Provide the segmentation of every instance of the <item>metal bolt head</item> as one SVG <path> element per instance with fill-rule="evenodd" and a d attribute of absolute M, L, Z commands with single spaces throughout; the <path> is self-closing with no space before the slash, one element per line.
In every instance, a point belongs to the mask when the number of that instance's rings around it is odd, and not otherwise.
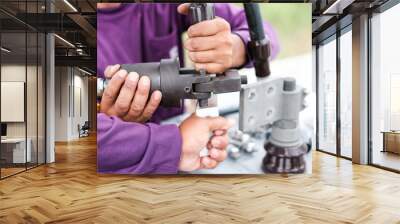
<path fill-rule="evenodd" d="M 235 160 L 239 158 L 241 155 L 240 149 L 238 147 L 231 145 L 229 145 L 227 151 L 228 149 L 228 156 L 233 159 Z"/>
<path fill-rule="evenodd" d="M 241 149 L 247 153 L 253 153 L 253 152 L 257 151 L 257 147 L 255 146 L 257 146 L 255 142 L 249 142 L 247 143 L 243 145 L 242 145 Z"/>
<path fill-rule="evenodd" d="M 284 80 L 283 86 L 283 90 L 286 91 L 294 91 L 296 88 L 296 80 L 293 78 L 288 78 Z"/>

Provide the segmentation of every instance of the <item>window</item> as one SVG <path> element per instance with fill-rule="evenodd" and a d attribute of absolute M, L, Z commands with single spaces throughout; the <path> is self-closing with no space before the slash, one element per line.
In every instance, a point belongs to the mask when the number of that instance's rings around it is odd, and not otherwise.
<path fill-rule="evenodd" d="M 390 122 L 390 130 L 400 130 L 400 101 L 398 97 L 399 95 L 400 97 L 400 73 L 396 73 L 394 74 L 390 74 L 390 118 L 389 116 Z"/>
<path fill-rule="evenodd" d="M 319 46 L 318 51 L 318 113 L 319 117 L 318 128 L 318 149 L 324 151 L 332 153 L 336 153 L 336 41 L 334 36 L 331 41 Z"/>
<path fill-rule="evenodd" d="M 398 52 L 400 52 L 400 34 L 396 28 L 400 19 L 400 6 L 399 4 L 379 14 L 375 14 L 371 19 L 372 39 L 372 52 L 371 56 L 372 62 L 371 85 L 371 95 L 370 102 L 371 106 L 370 117 L 372 122 L 370 131 L 372 140 L 371 161 L 373 164 L 397 170 L 400 170 L 400 104 L 399 95 L 400 97 L 400 64 L 398 58 Z"/>
<path fill-rule="evenodd" d="M 1 94 L 0 101 L 0 121 L 2 128 L 2 137 L 0 147 L 0 178 L 4 178 L 11 175 L 18 173 L 45 163 L 45 71 L 44 67 L 45 63 L 45 35 L 42 33 L 13 17 L 13 13 L 8 14 L 1 12 L 0 17 L 8 22 L 0 23 L 0 45 L 1 49 L 0 66 L 0 90 Z M 43 9 L 44 1 L 37 1 L 31 2 L 21 1 L 19 2 L 11 1 L 0 2 L 0 6 L 10 10 L 15 9 L 23 16 L 25 12 L 32 13 L 40 13 Z"/>
<path fill-rule="evenodd" d="M 352 158 L 352 38 L 351 25 L 344 32 L 340 37 L 340 123 L 341 121 L 340 128 L 340 145 L 340 154 L 345 157 Z"/>
<path fill-rule="evenodd" d="M 1 161 L 1 172 L 2 178 L 26 170 L 26 163 L 31 161 L 31 154 L 30 141 L 27 141 L 27 124 L 25 115 L 26 83 L 26 72 L 27 68 L 26 61 L 27 57 L 26 46 L 26 32 L 2 32 L 0 41 L 2 49 L 1 56 L 1 67 L 0 84 L 1 96 L 0 100 L 1 104 L 0 108 L 1 114 L 1 118 L 0 122 L 6 127 L 6 132 L 2 136 L 0 147 Z"/>

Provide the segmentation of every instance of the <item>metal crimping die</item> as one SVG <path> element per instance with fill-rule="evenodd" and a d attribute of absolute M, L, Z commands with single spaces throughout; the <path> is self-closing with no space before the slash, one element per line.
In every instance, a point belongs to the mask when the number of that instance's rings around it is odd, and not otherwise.
<path fill-rule="evenodd" d="M 221 74 L 208 74 L 203 70 L 197 71 L 193 69 L 184 68 L 180 68 L 179 60 L 177 58 L 173 59 L 164 59 L 160 62 L 150 63 L 126 64 L 120 66 L 128 72 L 135 71 L 141 76 L 148 76 L 151 81 L 151 92 L 159 89 L 162 93 L 162 100 L 160 104 L 165 107 L 178 107 L 182 105 L 182 99 L 195 99 L 199 100 L 199 106 L 202 107 L 207 106 L 207 100 L 214 94 L 233 92 L 240 91 L 242 84 L 247 84 L 247 80 L 246 76 L 240 76 L 237 70 L 228 70 Z"/>

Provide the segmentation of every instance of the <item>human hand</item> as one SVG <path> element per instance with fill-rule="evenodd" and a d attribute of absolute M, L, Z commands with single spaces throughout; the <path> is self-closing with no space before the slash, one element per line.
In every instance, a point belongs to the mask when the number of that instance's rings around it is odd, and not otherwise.
<path fill-rule="evenodd" d="M 222 18 L 218 17 L 214 19 L 200 22 L 189 27 L 188 32 L 187 30 L 188 38 L 183 45 L 189 52 L 189 57 L 194 63 L 194 65 L 197 70 L 204 69 L 210 73 L 221 73 L 232 67 L 240 67 L 246 62 L 246 50 L 245 45 L 239 36 L 231 32 L 230 24 Z M 178 12 L 182 14 L 188 14 L 189 4 L 185 3 L 178 6 Z"/>
<path fill-rule="evenodd" d="M 162 97 L 161 92 L 157 90 L 152 93 L 149 101 L 150 83 L 150 79 L 146 76 L 142 76 L 139 80 L 139 75 L 133 71 L 129 73 L 125 70 L 121 70 L 119 65 L 115 65 L 113 66 L 108 66 L 105 70 L 105 77 L 111 80 L 110 81 L 104 91 L 100 105 L 100 111 L 110 116 L 119 116 L 123 121 L 138 122 L 145 122 L 150 119 L 152 115 L 158 107 Z"/>
<path fill-rule="evenodd" d="M 205 168 L 210 169 L 214 168 L 227 157 L 227 153 L 226 149 L 228 142 L 227 130 L 233 125 L 233 122 L 222 117 L 208 117 L 204 118 L 198 117 L 193 113 L 191 116 L 181 123 L 179 127 L 182 138 L 182 151 L 179 166 L 179 170 L 184 171 L 192 171 Z M 206 147 L 209 151 L 208 156 L 200 157 L 200 151 Z"/>

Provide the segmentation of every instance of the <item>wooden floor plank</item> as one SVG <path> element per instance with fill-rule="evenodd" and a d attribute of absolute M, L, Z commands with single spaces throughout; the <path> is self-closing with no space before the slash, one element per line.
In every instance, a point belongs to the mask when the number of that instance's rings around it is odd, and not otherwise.
<path fill-rule="evenodd" d="M 56 144 L 56 163 L 42 166 L 0 181 L 0 223 L 173 223 L 400 223 L 400 175 L 369 166 L 354 165 L 349 161 L 318 152 L 313 153 L 313 175 L 226 175 L 217 177 L 211 176 L 166 176 L 146 177 L 96 174 L 96 140 L 94 136 L 73 142 Z"/>

